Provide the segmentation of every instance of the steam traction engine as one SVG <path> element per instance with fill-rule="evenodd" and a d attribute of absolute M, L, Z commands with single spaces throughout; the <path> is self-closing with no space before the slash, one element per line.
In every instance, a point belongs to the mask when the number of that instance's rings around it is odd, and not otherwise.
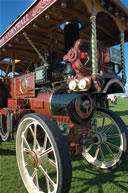
<path fill-rule="evenodd" d="M 28 192 L 31 193 L 42 192 L 55 193 L 65 193 L 69 191 L 71 180 L 71 163 L 69 154 L 82 154 L 85 159 L 94 166 L 104 169 L 113 169 L 120 165 L 127 156 L 128 140 L 128 131 L 124 123 L 117 114 L 108 109 L 107 94 L 125 92 L 124 86 L 126 82 L 125 55 L 124 54 L 124 36 L 123 27 L 127 28 L 123 19 L 120 34 L 120 43 L 121 51 L 111 47 L 113 45 L 119 42 L 119 31 L 117 30 L 117 36 L 112 34 L 106 29 L 101 26 L 103 23 L 102 17 L 110 21 L 111 29 L 116 29 L 112 22 L 115 13 L 109 12 L 110 4 L 114 11 L 119 11 L 120 15 L 123 8 L 121 3 L 118 3 L 118 10 L 114 1 L 108 5 L 108 1 L 104 1 L 104 6 L 102 1 L 91 1 L 85 0 L 75 3 L 75 1 L 46 1 L 40 0 L 32 5 L 2 36 L 0 41 L 1 47 L 1 69 L 6 71 L 6 77 L 1 77 L 0 86 L 0 135 L 3 142 L 13 138 L 16 132 L 16 153 L 18 165 L 22 179 Z M 88 20 L 90 15 L 91 27 L 90 37 L 83 32 L 86 28 L 82 22 Z M 44 38 L 42 43 L 38 37 L 47 37 L 49 32 L 56 35 L 50 39 L 51 49 Z M 96 37 L 96 18 L 95 9 L 97 14 L 98 43 Z M 128 30 L 125 29 L 126 41 L 128 40 Z M 12 70 L 12 78 L 8 77 L 7 73 Z M 62 50 L 62 41 L 65 46 L 65 54 Z M 59 32 L 53 30 L 60 25 Z M 7 64 L 5 58 L 11 58 Z M 58 13 L 58 21 L 54 22 L 57 16 Z M 62 37 L 62 33 L 64 33 L 64 43 Z M 76 18 L 72 15 L 76 12 Z M 109 20 L 110 14 L 112 14 L 111 20 Z M 122 78 L 118 75 L 122 72 Z M 120 21 L 119 17 L 114 20 Z M 85 41 L 83 34 L 87 37 Z M 104 44 L 101 40 L 105 39 Z M 15 75 L 16 70 L 19 74 Z M 79 36 L 83 37 L 80 40 Z M 44 48 L 44 53 L 41 52 Z M 55 23 L 55 26 L 51 25 Z"/>

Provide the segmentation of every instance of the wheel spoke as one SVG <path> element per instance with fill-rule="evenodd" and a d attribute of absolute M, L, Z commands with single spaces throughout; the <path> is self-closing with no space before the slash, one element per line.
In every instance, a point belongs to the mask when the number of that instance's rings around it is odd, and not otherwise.
<path fill-rule="evenodd" d="M 115 157 L 112 151 L 108 145 L 108 144 L 105 143 L 105 145 L 109 153 L 112 153 L 110 154 L 114 157 L 113 158 Z"/>
<path fill-rule="evenodd" d="M 27 146 L 28 150 L 32 150 L 31 149 L 24 135 L 22 135 L 22 137 L 24 141 L 26 146 Z"/>
<path fill-rule="evenodd" d="M 93 144 L 89 145 L 90 146 L 86 149 L 86 153 L 88 153 L 90 151 L 94 144 Z"/>
<path fill-rule="evenodd" d="M 35 182 L 38 189 L 39 189 L 39 185 L 37 172 L 37 168 L 34 168 L 34 171 L 32 175 L 32 179 L 34 180 L 35 178 Z"/>
<path fill-rule="evenodd" d="M 46 149 L 47 145 L 48 138 L 46 134 L 45 133 L 44 141 L 43 148 Z"/>
<path fill-rule="evenodd" d="M 100 149 L 100 145 L 99 144 L 95 153 L 95 159 L 97 159 Z"/>
<path fill-rule="evenodd" d="M 105 142 L 105 145 L 106 143 L 109 147 L 110 146 L 115 149 L 119 151 L 120 151 L 120 148 L 117 146 L 108 142 Z"/>
<path fill-rule="evenodd" d="M 120 137 L 120 134 L 113 134 L 105 136 L 108 138 L 119 137 Z"/>
<path fill-rule="evenodd" d="M 102 161 L 106 160 L 104 159 L 104 155 L 100 145 L 99 144 L 99 148 Z"/>
<path fill-rule="evenodd" d="M 24 151 L 28 153 L 32 150 L 25 148 L 24 147 Z"/>
<path fill-rule="evenodd" d="M 48 192 L 48 193 L 52 192 L 50 190 L 50 184 L 48 179 L 46 177 L 46 181 Z M 47 172 L 47 168 L 45 168 L 46 170 L 46 174 Z"/>
<path fill-rule="evenodd" d="M 53 166 L 56 168 L 56 164 L 53 160 L 49 159 L 48 158 L 48 162 Z"/>
<path fill-rule="evenodd" d="M 53 186 L 54 188 L 55 186 L 56 185 L 53 181 L 49 176 L 46 171 L 45 171 L 41 165 L 39 165 L 39 168 L 40 170 L 44 175 L 46 179 L 46 182 L 48 180 Z"/>
<path fill-rule="evenodd" d="M 45 151 L 39 154 L 39 158 L 40 157 L 47 155 L 47 154 L 52 152 L 53 150 L 53 148 L 51 147 L 49 148 Z"/>
<path fill-rule="evenodd" d="M 34 136 L 33 149 L 36 150 L 36 145 L 37 141 L 36 137 L 37 139 L 37 125 L 38 124 L 34 123 Z"/>
<path fill-rule="evenodd" d="M 34 171 L 31 177 L 32 177 L 33 180 L 36 175 L 36 168 L 34 168 Z"/>
<path fill-rule="evenodd" d="M 33 137 L 35 146 L 37 145 L 40 150 L 40 146 L 38 142 L 34 132 L 33 131 L 31 126 L 29 126 L 29 128 Z M 34 123 L 34 125 L 35 125 L 35 124 Z M 35 150 L 35 149 L 34 148 L 34 150 Z"/>
<path fill-rule="evenodd" d="M 39 190 L 39 184 L 37 170 L 36 172 L 36 177 L 35 175 L 36 183 L 36 184 Z"/>
<path fill-rule="evenodd" d="M 103 134 L 108 131 L 108 130 L 112 128 L 113 124 L 110 125 L 104 129 L 101 133 Z"/>
<path fill-rule="evenodd" d="M 50 190 L 50 186 L 49 181 L 46 177 L 46 181 L 48 192 L 48 193 L 52 192 Z"/>
<path fill-rule="evenodd" d="M 103 117 L 102 128 L 104 132 L 104 129 L 105 117 Z"/>

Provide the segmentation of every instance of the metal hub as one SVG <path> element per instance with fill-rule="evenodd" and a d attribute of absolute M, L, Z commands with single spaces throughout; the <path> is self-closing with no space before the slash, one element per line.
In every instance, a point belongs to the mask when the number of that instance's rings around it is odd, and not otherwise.
<path fill-rule="evenodd" d="M 37 155 L 34 151 L 30 151 L 28 155 L 27 163 L 31 166 L 34 167 L 38 168 L 38 160 Z"/>
<path fill-rule="evenodd" d="M 45 164 L 47 163 L 48 159 L 48 155 L 40 156 L 41 152 L 42 153 L 44 152 L 38 151 L 40 152 L 30 151 L 28 155 L 28 157 L 27 162 L 29 166 L 36 168 L 38 168 L 40 164 L 46 165 Z"/>
<path fill-rule="evenodd" d="M 43 155 L 44 154 L 45 150 L 42 150 L 40 152 L 39 151 L 37 156 L 38 156 L 38 163 L 43 165 L 43 166 L 46 165 L 46 163 L 48 162 L 48 154 L 45 155 Z M 43 156 L 42 155 L 43 155 Z"/>
<path fill-rule="evenodd" d="M 97 133 L 93 136 L 96 140 L 96 144 L 104 144 L 102 143 L 106 142 L 107 138 L 106 140 L 106 135 L 105 134 Z"/>
<path fill-rule="evenodd" d="M 82 105 L 83 105 L 83 108 L 87 111 L 85 112 L 89 112 L 89 110 L 91 107 L 89 100 L 85 100 Z"/>

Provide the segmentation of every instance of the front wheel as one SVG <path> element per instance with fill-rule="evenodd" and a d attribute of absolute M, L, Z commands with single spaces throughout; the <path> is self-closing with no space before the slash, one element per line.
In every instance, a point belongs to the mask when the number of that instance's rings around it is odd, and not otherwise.
<path fill-rule="evenodd" d="M 70 188 L 71 180 L 71 163 L 68 151 L 68 147 L 66 142 L 61 132 L 58 127 L 53 120 L 52 120 L 47 116 L 40 114 L 29 114 L 24 116 L 21 121 L 18 127 L 17 135 L 16 140 L 16 153 L 18 165 L 22 179 L 26 188 L 29 193 L 68 193 Z"/>
<path fill-rule="evenodd" d="M 94 139 L 94 143 L 83 146 L 83 150 L 82 154 L 85 159 L 90 163 L 95 166 L 104 169 L 113 169 L 120 165 L 125 159 L 127 155 L 128 145 L 128 130 L 126 126 L 120 117 L 114 112 L 108 109 L 103 108 L 99 108 L 94 114 L 93 119 L 93 127 L 90 132 L 90 138 Z"/>

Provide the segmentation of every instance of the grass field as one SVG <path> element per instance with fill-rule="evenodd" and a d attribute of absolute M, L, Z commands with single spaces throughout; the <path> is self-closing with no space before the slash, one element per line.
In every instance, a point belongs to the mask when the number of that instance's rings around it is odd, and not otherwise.
<path fill-rule="evenodd" d="M 72 164 L 73 172 L 72 183 L 70 193 L 124 193 L 128 193 L 128 157 L 121 167 L 120 167 L 114 171 L 102 170 L 90 165 L 80 156 L 72 156 Z M 15 143 L 14 141 L 12 142 L 1 143 L 0 148 L 0 193 L 27 193 L 20 177 L 17 165 L 15 151 Z M 124 121 L 128 128 L 128 98 L 123 98 L 125 99 L 118 99 L 117 105 L 111 105 L 110 103 L 110 109 L 111 109 L 119 114 Z"/>

